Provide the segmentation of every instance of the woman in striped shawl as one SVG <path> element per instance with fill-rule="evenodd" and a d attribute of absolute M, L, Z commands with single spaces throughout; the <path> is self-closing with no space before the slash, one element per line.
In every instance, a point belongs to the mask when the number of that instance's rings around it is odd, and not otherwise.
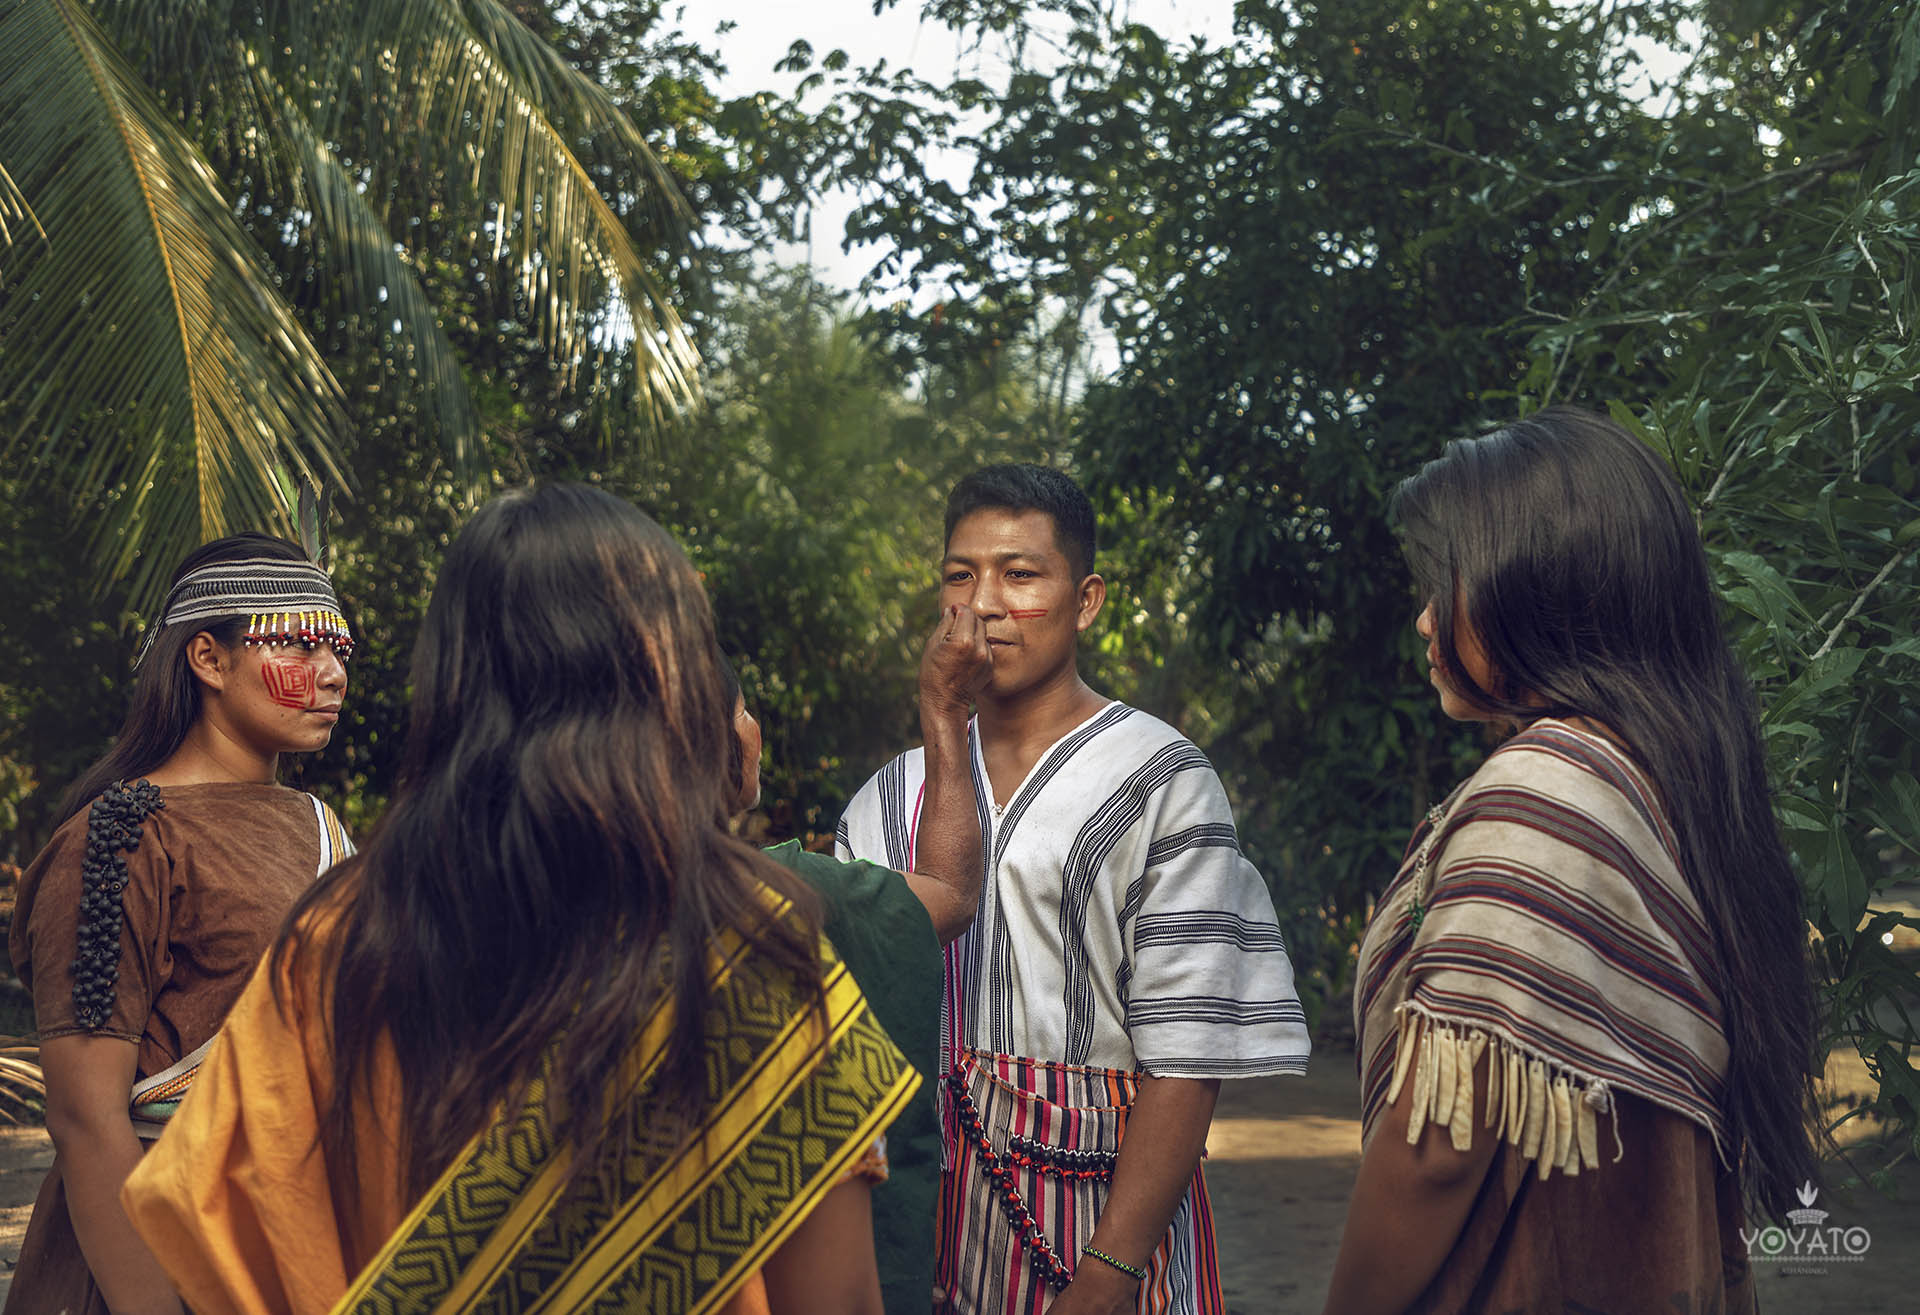
<path fill-rule="evenodd" d="M 1604 418 L 1556 407 L 1480 438 L 1456 442 L 1398 490 L 1395 507 L 1425 606 L 1417 622 L 1440 703 L 1448 716 L 1519 728 L 1416 829 L 1400 871 L 1380 899 L 1362 947 L 1355 1003 L 1363 1086 L 1364 1152 L 1327 1311 L 1752 1311 L 1756 1300 L 1740 1230 L 1747 1212 L 1778 1214 L 1818 1168 L 1805 1113 L 1814 1070 L 1812 996 L 1798 887 L 1772 817 L 1751 692 L 1722 635 L 1703 548 L 1676 480 L 1651 451 Z"/>

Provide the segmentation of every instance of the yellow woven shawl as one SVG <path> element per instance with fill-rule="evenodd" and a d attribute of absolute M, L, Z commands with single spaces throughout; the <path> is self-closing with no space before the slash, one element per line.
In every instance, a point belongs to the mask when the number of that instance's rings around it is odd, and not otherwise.
<path fill-rule="evenodd" d="M 485 1130 L 434 1186 L 334 1308 L 334 1315 L 381 1315 L 432 1310 L 437 1315 L 635 1310 L 696 1313 L 717 1310 L 752 1276 L 905 1106 L 921 1080 L 877 1024 L 848 972 L 825 945 L 827 1030 L 823 1037 L 815 1015 L 757 973 L 739 971 L 738 942 L 714 959 L 715 988 L 706 1030 L 709 1116 L 691 1143 L 664 1159 L 648 1113 L 647 1081 L 661 1059 L 670 1029 L 670 1008 L 655 1010 L 628 1058 L 640 1095 L 626 1103 L 629 1155 L 609 1173 L 583 1173 L 567 1187 L 569 1155 L 553 1138 L 543 1087 L 514 1116 Z"/>

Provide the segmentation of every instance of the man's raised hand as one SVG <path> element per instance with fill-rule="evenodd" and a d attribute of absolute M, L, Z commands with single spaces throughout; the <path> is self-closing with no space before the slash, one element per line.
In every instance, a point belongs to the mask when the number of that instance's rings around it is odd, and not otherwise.
<path fill-rule="evenodd" d="M 992 676 L 992 663 L 983 622 L 969 607 L 946 606 L 927 643 L 920 670 L 920 711 L 924 742 L 924 783 L 907 880 L 927 909 L 943 946 L 970 927 L 978 908 L 983 871 L 982 837 L 972 775 L 968 722 L 972 702 Z"/>
<path fill-rule="evenodd" d="M 984 624 L 971 609 L 957 604 L 945 607 L 928 640 L 920 668 L 919 690 L 923 712 L 936 712 L 965 719 L 976 695 L 987 686 L 992 674 L 992 661 Z"/>

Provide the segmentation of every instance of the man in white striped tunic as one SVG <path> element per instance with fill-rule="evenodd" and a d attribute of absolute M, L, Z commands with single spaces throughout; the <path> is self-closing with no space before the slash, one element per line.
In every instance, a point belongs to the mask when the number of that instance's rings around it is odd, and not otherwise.
<path fill-rule="evenodd" d="M 940 645 L 985 646 L 992 668 L 970 711 L 948 683 L 922 678 L 923 747 L 896 757 L 859 791 L 840 826 L 839 853 L 914 871 L 916 854 L 978 842 L 986 870 L 974 925 L 948 946 L 942 1024 L 946 1150 L 936 1244 L 935 1310 L 961 1315 L 1111 1315 L 1125 1311 L 1218 1315 L 1223 1311 L 1211 1218 L 1199 1165 L 1220 1079 L 1304 1072 L 1310 1043 L 1271 901 L 1261 877 L 1240 853 L 1229 801 L 1203 753 L 1162 721 L 1093 692 L 1078 675 L 1075 641 L 1100 612 L 1106 585 L 1093 571 L 1094 519 L 1085 495 L 1064 475 L 1037 466 L 1000 466 L 980 470 L 958 484 L 948 502 L 941 619 L 924 671 L 935 670 Z"/>

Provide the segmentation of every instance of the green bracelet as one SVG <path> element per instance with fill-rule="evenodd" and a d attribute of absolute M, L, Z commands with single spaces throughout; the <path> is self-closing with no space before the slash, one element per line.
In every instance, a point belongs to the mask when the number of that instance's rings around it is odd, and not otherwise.
<path fill-rule="evenodd" d="M 1138 1281 L 1144 1281 L 1148 1272 L 1143 1268 L 1130 1265 L 1092 1247 L 1086 1247 L 1083 1251 L 1083 1256 L 1090 1256 L 1101 1261 Z"/>

